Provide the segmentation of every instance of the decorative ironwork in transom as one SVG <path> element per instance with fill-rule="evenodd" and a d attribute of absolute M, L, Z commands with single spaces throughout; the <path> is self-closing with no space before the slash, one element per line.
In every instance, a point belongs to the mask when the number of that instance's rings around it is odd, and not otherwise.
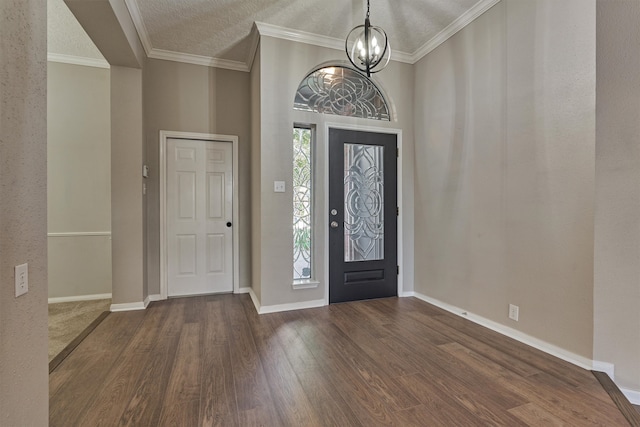
<path fill-rule="evenodd" d="M 370 119 L 390 121 L 391 119 L 388 106 L 380 90 L 370 79 L 353 69 L 337 66 L 320 68 L 304 78 L 298 88 L 294 102 L 294 109 L 313 112 Z"/>

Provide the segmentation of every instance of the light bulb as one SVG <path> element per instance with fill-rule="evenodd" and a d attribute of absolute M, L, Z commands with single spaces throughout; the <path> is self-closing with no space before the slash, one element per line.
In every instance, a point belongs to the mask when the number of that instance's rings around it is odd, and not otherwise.
<path fill-rule="evenodd" d="M 376 56 L 379 55 L 380 51 L 380 47 L 376 45 L 374 49 L 374 52 Z"/>
<path fill-rule="evenodd" d="M 374 36 L 372 40 L 372 46 L 375 47 L 378 45 L 378 42 L 376 37 Z"/>
<path fill-rule="evenodd" d="M 357 49 L 361 51 L 365 48 L 364 47 L 361 39 L 358 39 L 357 44 Z"/>

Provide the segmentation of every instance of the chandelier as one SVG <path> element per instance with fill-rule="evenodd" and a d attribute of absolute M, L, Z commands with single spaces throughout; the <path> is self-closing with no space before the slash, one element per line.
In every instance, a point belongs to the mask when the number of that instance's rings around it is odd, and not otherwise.
<path fill-rule="evenodd" d="M 359 70 L 366 73 L 367 77 L 384 69 L 390 60 L 391 50 L 386 33 L 382 28 L 375 26 L 371 26 L 370 19 L 369 0 L 367 0 L 367 11 L 364 25 L 357 26 L 351 30 L 346 39 L 345 44 L 345 48 L 349 61 Z"/>

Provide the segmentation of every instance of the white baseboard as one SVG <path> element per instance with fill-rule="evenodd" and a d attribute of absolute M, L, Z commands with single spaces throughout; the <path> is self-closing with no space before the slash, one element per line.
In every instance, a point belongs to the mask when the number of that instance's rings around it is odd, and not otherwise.
<path fill-rule="evenodd" d="M 60 297 L 49 298 L 48 301 L 49 304 L 68 302 L 87 301 L 105 299 L 112 299 L 112 293 L 106 293 L 104 294 L 82 295 L 78 296 Z"/>
<path fill-rule="evenodd" d="M 415 297 L 480 325 L 525 344 L 587 370 L 593 369 L 593 361 L 589 359 L 547 342 L 531 336 L 522 332 L 454 306 L 416 292 Z"/>
<path fill-rule="evenodd" d="M 159 301 L 163 300 L 162 296 L 159 294 L 151 294 L 147 297 L 150 302 Z"/>
<path fill-rule="evenodd" d="M 630 402 L 631 403 L 635 405 L 640 405 L 640 391 L 621 388 L 621 392 L 625 395 Z"/>
<path fill-rule="evenodd" d="M 110 308 L 110 312 L 132 311 L 139 310 L 144 310 L 148 304 L 148 296 L 145 301 L 130 303 L 111 304 Z"/>
<path fill-rule="evenodd" d="M 257 312 L 260 313 L 260 304 L 259 300 L 254 291 L 253 288 L 249 288 L 249 293 L 252 301 Z"/>
<path fill-rule="evenodd" d="M 241 287 L 236 291 L 233 293 L 238 294 L 244 294 L 249 293 L 253 290 L 252 289 L 251 287 Z"/>
<path fill-rule="evenodd" d="M 295 303 L 284 304 L 280 304 L 268 306 L 262 306 L 259 301 L 252 288 L 249 288 L 249 293 L 251 297 L 253 303 L 259 315 L 260 314 L 264 314 L 288 311 L 303 309 L 314 308 L 321 307 L 326 305 L 325 299 L 306 301 Z"/>
<path fill-rule="evenodd" d="M 615 380 L 615 365 L 611 363 L 593 360 L 592 369 L 595 371 L 602 372 L 606 373 L 612 380 Z"/>
<path fill-rule="evenodd" d="M 326 305 L 325 299 L 319 299 L 317 300 L 313 300 L 300 302 L 296 303 L 282 304 L 267 306 L 260 306 L 259 314 L 264 314 L 280 312 L 296 310 L 314 308 L 322 307 Z"/>

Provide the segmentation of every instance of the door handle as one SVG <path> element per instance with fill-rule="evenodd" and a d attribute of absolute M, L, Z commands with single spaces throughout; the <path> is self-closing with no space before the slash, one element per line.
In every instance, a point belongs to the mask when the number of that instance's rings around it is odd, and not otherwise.
<path fill-rule="evenodd" d="M 332 221 L 330 224 L 331 228 L 338 228 L 339 225 L 337 221 Z"/>
<path fill-rule="evenodd" d="M 232 223 L 231 222 L 227 222 L 226 225 L 227 227 L 231 227 L 232 225 Z"/>

